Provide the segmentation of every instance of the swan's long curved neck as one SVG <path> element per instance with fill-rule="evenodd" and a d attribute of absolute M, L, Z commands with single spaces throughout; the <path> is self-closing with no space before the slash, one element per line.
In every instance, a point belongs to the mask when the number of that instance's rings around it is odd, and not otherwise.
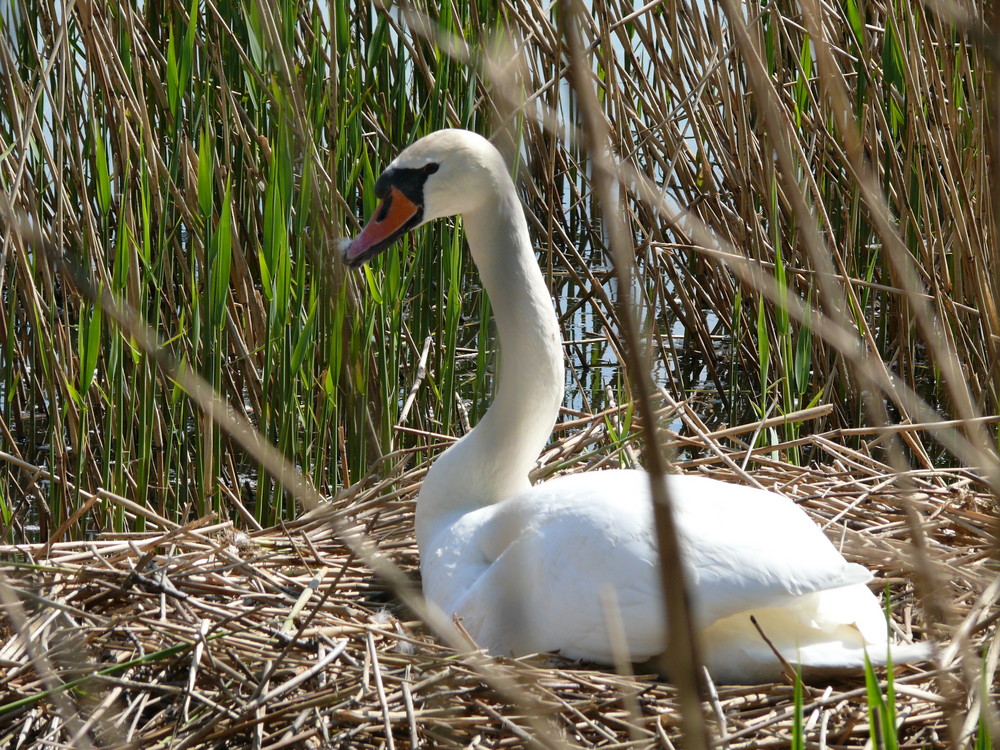
<path fill-rule="evenodd" d="M 495 401 L 476 427 L 437 459 L 424 480 L 416 512 L 417 540 L 421 551 L 439 529 L 464 513 L 499 501 L 529 487 L 528 474 L 554 426 L 563 397 L 564 368 L 560 334 L 553 306 L 534 255 L 523 211 L 512 182 L 506 174 L 498 175 L 494 194 L 476 210 L 462 215 L 470 247 L 494 312 L 500 346 L 499 379 Z"/>

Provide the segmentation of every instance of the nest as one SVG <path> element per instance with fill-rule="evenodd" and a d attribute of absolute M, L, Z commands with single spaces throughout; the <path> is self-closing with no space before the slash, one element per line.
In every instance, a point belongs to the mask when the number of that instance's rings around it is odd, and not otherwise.
<path fill-rule="evenodd" d="M 147 515 L 147 531 L 58 544 L 2 546 L 2 601 L 7 616 L 0 622 L 0 747 L 13 748 L 52 745 L 79 747 L 327 747 L 382 748 L 443 747 L 674 747 L 681 739 L 675 690 L 654 675 L 626 674 L 566 662 L 552 655 L 513 660 L 458 653 L 439 644 L 335 534 L 328 518 L 313 517 L 251 534 L 209 518 L 181 526 Z M 945 644 L 934 664 L 897 671 L 892 683 L 900 747 L 935 747 L 967 736 L 987 720 L 976 685 L 992 685 L 996 662 L 991 500 L 966 472 L 924 471 L 901 478 L 841 457 L 820 470 L 763 462 L 755 479 L 799 501 L 842 547 L 847 557 L 873 568 L 891 598 L 893 621 L 903 636 L 932 637 Z M 878 738 L 882 720 L 862 677 L 854 682 L 804 685 L 798 719 L 792 684 L 715 688 L 703 711 L 719 746 L 734 748 L 789 747 L 796 732 L 817 747 L 862 747 Z M 386 555 L 415 575 L 417 556 L 412 536 L 412 514 L 419 469 L 397 479 L 394 492 L 379 484 L 335 500 L 328 511 L 350 519 Z M 914 558 L 903 495 L 922 519 L 924 556 L 934 561 L 935 590 L 916 606 L 912 586 L 923 570 Z M 735 479 L 733 470 L 708 467 L 715 477 Z M 880 690 L 889 688 L 883 671 Z"/>

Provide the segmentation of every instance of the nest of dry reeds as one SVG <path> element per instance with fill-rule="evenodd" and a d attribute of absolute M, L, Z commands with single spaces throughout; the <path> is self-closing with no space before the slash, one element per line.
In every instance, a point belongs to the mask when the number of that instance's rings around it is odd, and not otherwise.
<path fill-rule="evenodd" d="M 11 613 L 0 645 L 0 746 L 149 747 L 672 747 L 681 742 L 675 690 L 653 674 L 620 674 L 543 655 L 513 661 L 459 653 L 439 644 L 335 533 L 331 517 L 365 532 L 380 551 L 414 574 L 417 562 L 411 523 L 421 467 L 393 480 L 357 489 L 308 518 L 249 534 L 208 517 L 182 527 L 147 513 L 147 531 L 51 545 L 3 546 L 4 601 Z M 828 435 L 810 439 L 830 459 L 821 468 L 801 469 L 774 461 L 755 472 L 756 480 L 797 500 L 851 558 L 872 568 L 888 597 L 894 627 L 901 637 L 940 641 L 936 662 L 899 670 L 891 679 L 883 672 L 878 690 L 893 703 L 900 747 L 941 747 L 981 727 L 982 692 L 961 687 L 983 662 L 981 683 L 995 699 L 997 574 L 991 563 L 990 500 L 974 476 L 964 471 L 925 471 L 904 476 L 888 474 L 871 458 L 833 448 Z M 792 684 L 716 688 L 703 708 L 719 746 L 733 748 L 786 747 L 800 736 L 812 747 L 871 747 L 884 728 L 878 704 L 861 676 L 856 681 L 806 684 L 798 701 Z M 922 591 L 906 510 L 920 518 L 924 548 L 940 578 Z M 689 461 L 681 467 L 734 481 L 743 480 L 717 458 Z M 548 460 L 581 447 L 555 444 Z"/>

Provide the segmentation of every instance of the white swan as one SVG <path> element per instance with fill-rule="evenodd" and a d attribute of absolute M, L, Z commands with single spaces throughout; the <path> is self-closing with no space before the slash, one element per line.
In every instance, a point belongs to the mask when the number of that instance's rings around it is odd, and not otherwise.
<path fill-rule="evenodd" d="M 527 476 L 551 432 L 563 398 L 564 366 L 558 323 L 532 248 L 522 208 L 501 154 L 485 139 L 465 130 L 441 130 L 423 138 L 399 154 L 376 182 L 375 193 L 382 203 L 361 234 L 343 249 L 346 264 L 360 266 L 411 228 L 438 218 L 462 214 L 472 255 L 494 310 L 502 355 L 496 400 L 477 426 L 438 458 L 424 480 L 416 510 L 416 531 L 425 597 L 449 615 L 456 615 L 478 644 L 499 656 L 558 650 L 565 657 L 611 664 L 612 654 L 605 617 L 609 606 L 618 607 L 630 659 L 641 662 L 664 651 L 665 629 L 648 478 L 642 471 L 616 470 L 562 476 L 532 487 Z M 716 681 L 750 683 L 777 679 L 782 666 L 750 620 L 751 613 L 783 658 L 808 670 L 859 670 L 866 650 L 874 664 L 886 663 L 887 622 L 876 598 L 865 585 L 873 576 L 862 565 L 848 563 L 800 508 L 778 494 L 693 476 L 670 476 L 667 483 L 681 534 L 696 627 L 700 632 L 707 664 Z M 924 658 L 928 644 L 892 646 L 894 663 Z"/>

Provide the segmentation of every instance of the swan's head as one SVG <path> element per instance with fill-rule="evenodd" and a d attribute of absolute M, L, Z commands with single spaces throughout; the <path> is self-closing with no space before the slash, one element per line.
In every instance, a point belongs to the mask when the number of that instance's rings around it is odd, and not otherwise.
<path fill-rule="evenodd" d="M 440 130 L 421 138 L 403 151 L 390 164 L 375 183 L 375 194 L 380 202 L 374 214 L 360 234 L 342 249 L 345 264 L 353 267 L 360 266 L 387 248 L 403 234 L 431 220 L 472 211 L 496 194 L 498 175 L 507 176 L 506 167 L 500 154 L 490 142 L 475 133 L 462 130 Z"/>

